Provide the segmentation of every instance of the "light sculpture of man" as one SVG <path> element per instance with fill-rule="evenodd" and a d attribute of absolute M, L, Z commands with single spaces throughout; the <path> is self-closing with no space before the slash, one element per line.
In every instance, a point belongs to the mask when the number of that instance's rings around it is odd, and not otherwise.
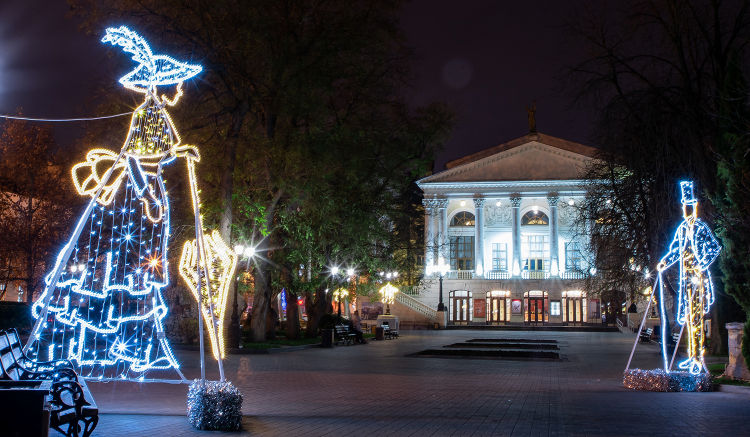
<path fill-rule="evenodd" d="M 688 358 L 678 364 L 678 367 L 696 375 L 707 370 L 704 361 L 704 318 L 714 300 L 714 292 L 709 267 L 719 254 L 721 247 L 707 224 L 697 217 L 698 202 L 694 194 L 693 181 L 680 181 L 683 220 L 676 230 L 668 252 L 662 258 L 658 266 L 661 297 L 663 301 L 663 276 L 664 270 L 679 262 L 679 281 L 678 300 L 676 322 L 687 327 L 688 345 Z M 662 347 L 666 366 L 666 340 L 662 338 Z M 664 305 L 662 300 L 662 318 Z M 662 337 L 666 334 L 662 328 Z"/>

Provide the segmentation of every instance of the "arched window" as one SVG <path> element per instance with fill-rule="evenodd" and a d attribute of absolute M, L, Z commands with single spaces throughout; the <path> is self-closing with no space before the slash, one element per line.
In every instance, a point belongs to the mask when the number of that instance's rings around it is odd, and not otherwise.
<path fill-rule="evenodd" d="M 547 215 L 540 211 L 535 211 L 531 210 L 533 211 L 529 211 L 523 215 L 521 222 L 522 225 L 549 225 L 549 220 Z"/>
<path fill-rule="evenodd" d="M 475 217 L 471 212 L 463 211 L 456 214 L 452 219 L 449 226 L 475 226 Z"/>

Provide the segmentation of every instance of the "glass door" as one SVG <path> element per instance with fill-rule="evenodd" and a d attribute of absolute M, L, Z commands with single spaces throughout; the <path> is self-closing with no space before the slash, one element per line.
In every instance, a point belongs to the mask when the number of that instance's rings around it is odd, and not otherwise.
<path fill-rule="evenodd" d="M 449 311 L 451 322 L 455 324 L 467 324 L 472 316 L 471 299 L 470 293 L 467 291 L 452 291 L 449 295 L 449 302 L 450 306 Z"/>
<path fill-rule="evenodd" d="M 527 308 L 526 321 L 530 323 L 545 323 L 545 298 L 529 297 L 531 298 L 527 298 Z"/>
<path fill-rule="evenodd" d="M 503 297 L 491 297 L 487 299 L 487 321 L 490 323 L 497 323 L 506 321 L 506 299 Z"/>

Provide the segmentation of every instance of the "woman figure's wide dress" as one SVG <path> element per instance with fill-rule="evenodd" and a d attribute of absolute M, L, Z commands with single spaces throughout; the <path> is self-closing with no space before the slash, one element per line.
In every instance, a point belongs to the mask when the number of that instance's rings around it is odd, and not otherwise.
<path fill-rule="evenodd" d="M 169 234 L 169 204 L 161 172 L 163 167 L 175 158 L 170 153 L 179 142 L 168 114 L 150 93 L 145 101 L 133 115 L 124 154 L 118 159 L 118 154 L 104 149 L 93 150 L 87 154 L 86 162 L 76 165 L 73 170 L 74 180 L 80 193 L 90 195 L 96 204 L 91 213 L 79 219 L 78 225 L 84 227 L 79 237 L 67 243 L 74 247 L 68 260 L 59 259 L 65 270 L 57 283 L 50 287 L 48 275 L 45 293 L 35 302 L 33 316 L 39 317 L 47 293 L 53 293 L 48 308 L 47 319 L 30 351 L 40 360 L 69 359 L 79 367 L 83 376 L 107 378 L 138 378 L 151 369 L 179 368 L 164 334 L 163 321 L 168 312 L 161 290 L 169 283 L 167 253 Z M 113 171 L 100 194 L 95 196 L 101 180 L 112 166 Z"/>

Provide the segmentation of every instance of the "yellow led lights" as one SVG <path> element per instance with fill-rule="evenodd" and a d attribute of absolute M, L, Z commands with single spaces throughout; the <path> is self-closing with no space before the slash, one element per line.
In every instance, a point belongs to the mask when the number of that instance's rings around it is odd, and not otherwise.
<path fill-rule="evenodd" d="M 223 322 L 229 286 L 235 270 L 238 257 L 223 240 L 218 231 L 214 230 L 209 236 L 204 236 L 205 246 L 205 264 L 199 254 L 197 240 L 189 240 L 183 247 L 179 268 L 181 274 L 196 300 L 202 303 L 201 308 L 211 341 L 213 353 L 216 359 L 224 358 Z M 201 276 L 199 280 L 198 273 L 199 268 Z M 205 285 L 208 281 L 209 290 Z M 211 326 L 212 320 L 216 327 Z M 199 260 L 202 264 L 198 266 Z"/>

